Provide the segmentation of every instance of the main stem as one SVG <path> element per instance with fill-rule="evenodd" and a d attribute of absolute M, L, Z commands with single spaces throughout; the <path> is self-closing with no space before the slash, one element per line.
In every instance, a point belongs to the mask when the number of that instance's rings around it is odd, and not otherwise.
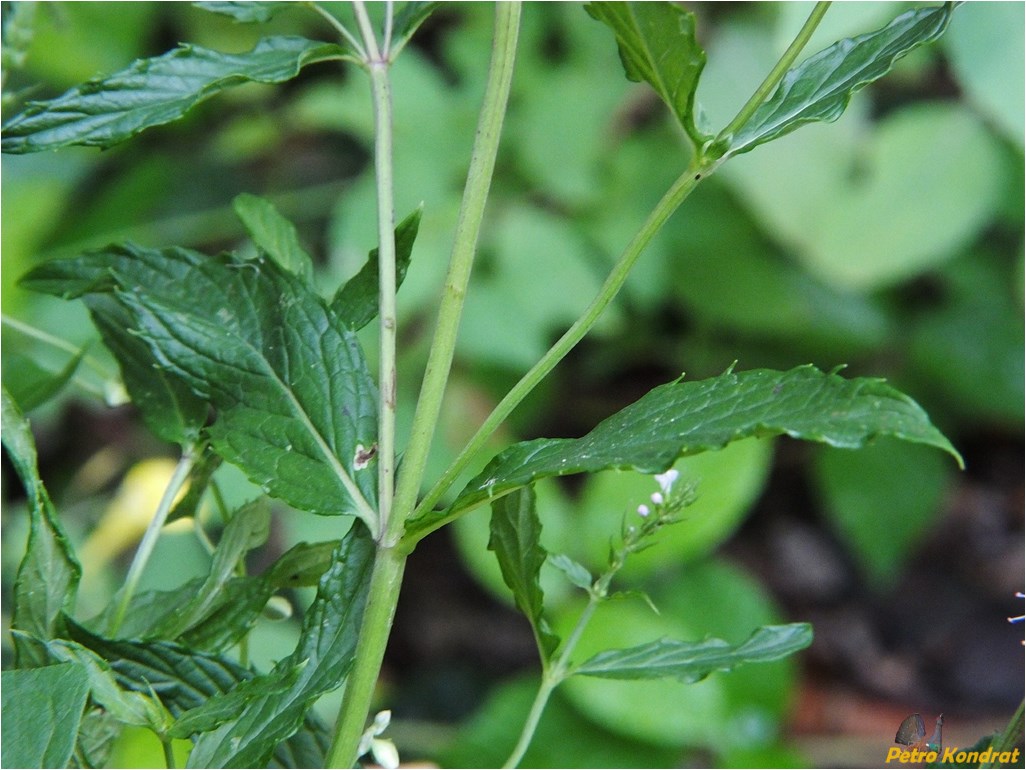
<path fill-rule="evenodd" d="M 413 435 L 407 449 L 397 492 L 388 519 L 380 518 L 382 526 L 354 661 L 326 760 L 328 767 L 353 768 L 373 697 L 395 611 L 408 551 L 395 547 L 407 513 L 413 510 L 455 346 L 456 332 L 496 156 L 510 86 L 520 14 L 520 3 L 501 2 L 496 5 L 496 33 L 486 90 L 444 296 L 415 419 Z M 387 239 L 382 235 L 380 255 L 384 266 L 384 248 L 392 234 L 390 230 Z M 390 278 L 394 288 L 394 251 Z M 379 437 L 380 454 L 384 454 L 384 445 Z"/>

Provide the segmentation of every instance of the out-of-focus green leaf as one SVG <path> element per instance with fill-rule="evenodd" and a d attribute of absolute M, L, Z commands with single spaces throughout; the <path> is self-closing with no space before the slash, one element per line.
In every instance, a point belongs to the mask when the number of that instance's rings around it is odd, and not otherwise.
<path fill-rule="evenodd" d="M 701 131 L 695 120 L 695 95 L 700 75 L 706 61 L 705 53 L 695 39 L 695 15 L 670 2 L 590 2 L 585 7 L 590 15 L 610 27 L 616 36 L 621 59 L 628 79 L 638 82 L 647 81 L 670 108 L 697 148 L 702 146 L 710 137 Z"/>
<path fill-rule="evenodd" d="M 377 316 L 379 297 L 379 275 L 378 247 L 371 250 L 368 260 L 356 275 L 340 287 L 331 303 L 331 308 L 348 328 L 355 331 L 362 328 Z M 418 208 L 397 225 L 395 231 L 396 287 L 402 286 L 411 260 L 413 246 L 419 227 L 423 208 Z"/>
<path fill-rule="evenodd" d="M 226 584 L 235 573 L 238 565 L 247 552 L 263 544 L 269 535 L 270 511 L 265 500 L 259 499 L 237 509 L 228 523 L 214 552 L 209 574 L 190 602 L 176 614 L 171 623 L 163 626 L 156 631 L 155 635 L 173 639 L 179 636 L 209 614 L 209 610 L 217 601 Z"/>
<path fill-rule="evenodd" d="M 424 2 L 417 0 L 412 0 L 403 4 L 401 10 L 395 15 L 392 50 L 393 59 L 398 51 L 402 49 L 419 27 L 442 3 L 436 2 Z"/>
<path fill-rule="evenodd" d="M 150 250 L 132 246 L 119 246 L 91 252 L 75 259 L 50 262 L 31 272 L 24 281 L 29 287 L 69 297 L 107 291 L 134 319 L 132 324 L 158 364 L 213 404 L 219 416 L 208 430 L 213 446 L 226 460 L 240 467 L 255 484 L 299 509 L 327 515 L 358 514 L 373 530 L 375 522 L 376 481 L 377 393 L 357 339 L 307 285 L 269 260 L 242 261 L 227 253 L 213 258 L 185 249 Z"/>
<path fill-rule="evenodd" d="M 534 488 L 530 485 L 493 502 L 488 548 L 496 554 L 504 580 L 512 591 L 517 605 L 530 621 L 541 655 L 548 656 L 558 647 L 559 640 L 552 632 L 543 615 L 544 601 L 538 574 L 548 555 L 540 543 L 541 523 L 536 512 Z"/>
<path fill-rule="evenodd" d="M 947 26 L 954 8 L 953 2 L 944 5 L 910 11 L 900 16 L 880 30 L 840 41 L 812 56 L 787 72 L 772 96 L 757 108 L 749 120 L 731 137 L 724 137 L 730 144 L 725 156 L 742 154 L 810 122 L 836 120 L 844 111 L 852 94 L 888 73 L 896 60 L 915 48 L 939 37 Z"/>
<path fill-rule="evenodd" d="M 810 645 L 812 641 L 812 629 L 809 624 L 797 623 L 785 625 L 760 627 L 747 641 L 735 646 L 720 639 L 711 639 L 693 643 L 670 639 L 663 639 L 626 649 L 598 653 L 574 670 L 575 674 L 617 679 L 642 679 L 675 678 L 687 683 L 697 682 L 716 671 L 729 670 L 744 663 L 773 661 L 794 653 Z"/>
<path fill-rule="evenodd" d="M 233 199 L 233 207 L 237 215 L 242 221 L 254 242 L 257 246 L 278 262 L 282 267 L 307 281 L 311 280 L 313 269 L 311 257 L 301 246 L 296 228 L 290 221 L 280 214 L 272 203 L 255 195 L 244 193 Z"/>
<path fill-rule="evenodd" d="M 71 662 L 37 668 L 2 672 L 2 686 L 3 740 L 0 744 L 3 766 L 10 768 L 62 768 L 67 766 L 72 753 L 89 690 L 89 681 L 85 668 Z"/>
<path fill-rule="evenodd" d="M 242 0 L 237 1 L 199 0 L 192 5 L 211 12 L 232 17 L 238 22 L 246 23 L 253 22 L 268 22 L 278 13 L 289 8 L 303 7 L 295 2 L 275 2 L 271 0 L 266 0 L 257 2 Z"/>
<path fill-rule="evenodd" d="M 948 469 L 940 456 L 922 447 L 907 447 L 892 441 L 884 441 L 855 454 L 825 448 L 818 457 L 814 477 L 825 502 L 825 508 L 839 533 L 871 580 L 878 585 L 885 585 L 895 579 L 906 558 L 937 514 L 944 497 Z"/>
<path fill-rule="evenodd" d="M 38 473 L 35 445 L 29 423 L 4 389 L 0 398 L 2 442 L 26 492 L 30 522 L 28 542 L 15 579 L 11 623 L 11 630 L 24 632 L 35 640 L 46 641 L 55 635 L 61 613 L 73 607 L 81 570 Z M 15 639 L 16 660 L 21 665 L 32 662 L 38 665 L 47 661 L 34 644 L 17 635 Z"/>
<path fill-rule="evenodd" d="M 17 376 L 4 382 L 10 396 L 23 412 L 28 412 L 44 403 L 61 391 L 73 378 L 86 352 L 86 347 L 76 353 L 59 372 L 53 372 L 40 366 L 29 357 L 18 355 L 4 362 L 7 373 L 17 372 Z"/>
<path fill-rule="evenodd" d="M 77 144 L 108 148 L 148 128 L 168 123 L 179 118 L 197 103 L 229 87 L 247 82 L 278 83 L 295 77 L 303 66 L 317 62 L 347 58 L 346 50 L 337 45 L 317 42 L 298 37 L 272 37 L 263 39 L 247 54 L 226 54 L 197 46 L 184 45 L 160 57 L 136 61 L 131 67 L 107 78 L 89 81 L 52 100 L 30 103 L 26 109 L 6 122 L 2 129 L 1 151 L 11 153 L 39 152 Z"/>
<path fill-rule="evenodd" d="M 268 572 L 268 579 L 275 588 L 292 588 L 317 585 L 320 578 L 332 564 L 332 555 L 338 545 L 338 541 L 326 541 L 315 543 L 299 543 L 280 557 Z"/>
<path fill-rule="evenodd" d="M 336 550 L 332 566 L 320 580 L 317 597 L 305 616 L 303 629 L 297 649 L 266 676 L 269 694 L 259 694 L 247 699 L 240 713 L 212 731 L 201 734 L 188 761 L 191 767 L 262 766 L 278 744 L 296 733 L 302 725 L 305 714 L 316 698 L 338 687 L 347 675 L 352 665 L 375 553 L 375 543 L 362 525 L 356 524 Z M 200 719 L 208 711 L 220 710 L 220 698 L 214 697 L 189 718 Z M 293 683 L 282 692 L 271 686 L 270 682 L 290 678 L 301 665 L 301 670 Z"/>
<path fill-rule="evenodd" d="M 594 579 L 590 572 L 585 567 L 564 554 L 550 554 L 548 558 L 549 563 L 561 571 L 572 584 L 584 590 L 590 590 L 594 582 Z"/>
<path fill-rule="evenodd" d="M 752 436 L 786 435 L 845 448 L 858 448 L 878 436 L 888 435 L 946 450 L 962 464 L 958 452 L 932 424 L 918 403 L 878 379 L 845 379 L 834 373 L 825 374 L 811 365 L 787 371 L 759 370 L 737 373 L 729 370 L 718 377 L 700 381 L 678 381 L 657 387 L 634 404 L 611 416 L 581 439 L 539 439 L 518 443 L 501 452 L 466 487 L 446 512 L 428 514 L 412 522 L 406 532 L 415 533 L 442 517 L 469 509 L 541 478 L 619 468 L 651 473 L 664 472 L 678 457 L 720 448 L 733 441 Z"/>
<path fill-rule="evenodd" d="M 181 646 L 164 642 L 143 642 L 102 639 L 71 621 L 67 621 L 72 638 L 108 662 L 121 688 L 157 693 L 163 704 L 174 717 L 209 703 L 217 695 L 230 692 L 240 683 L 254 679 L 253 673 L 227 658 L 195 651 Z M 274 748 L 274 759 L 281 767 L 314 767 L 322 764 L 328 741 L 325 729 L 313 714 L 307 714 L 302 730 Z"/>

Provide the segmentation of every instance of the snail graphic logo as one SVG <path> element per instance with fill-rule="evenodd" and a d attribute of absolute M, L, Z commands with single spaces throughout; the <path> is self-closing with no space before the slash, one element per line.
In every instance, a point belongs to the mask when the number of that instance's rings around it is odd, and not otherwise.
<path fill-rule="evenodd" d="M 904 718 L 895 736 L 895 743 L 901 744 L 914 749 L 920 749 L 925 748 L 929 751 L 940 751 L 942 744 L 943 713 L 938 716 L 934 732 L 929 741 L 924 742 L 926 731 L 924 720 L 920 714 L 916 713 Z"/>

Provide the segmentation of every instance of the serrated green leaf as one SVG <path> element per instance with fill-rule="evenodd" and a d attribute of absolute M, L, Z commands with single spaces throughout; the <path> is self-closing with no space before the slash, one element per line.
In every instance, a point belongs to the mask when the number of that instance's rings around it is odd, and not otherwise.
<path fill-rule="evenodd" d="M 189 760 L 189 767 L 261 767 L 280 742 L 289 738 L 301 727 L 305 714 L 315 699 L 339 686 L 351 669 L 375 555 L 375 543 L 364 527 L 356 523 L 336 550 L 332 566 L 321 578 L 316 598 L 306 614 L 302 633 L 296 650 L 277 665 L 267 677 L 269 682 L 292 676 L 295 669 L 306 662 L 292 686 L 273 695 L 259 695 L 247 699 L 241 714 L 198 738 Z M 220 710 L 220 698 L 213 698 L 202 707 L 206 710 Z M 204 713 L 198 712 L 189 718 L 200 719 Z"/>
<path fill-rule="evenodd" d="M 332 563 L 332 556 L 338 545 L 338 540 L 314 543 L 299 543 L 280 557 L 268 571 L 267 576 L 270 583 L 275 589 L 316 586 L 320 578 Z"/>
<path fill-rule="evenodd" d="M 348 328 L 354 331 L 361 329 L 378 315 L 379 295 L 379 264 L 378 257 L 379 249 L 371 249 L 368 260 L 354 277 L 340 287 L 331 303 L 331 308 Z M 397 225 L 395 231 L 396 271 L 396 288 L 401 286 L 407 272 L 411 258 L 413 245 L 417 234 L 422 214 L 422 208 L 418 208 Z"/>
<path fill-rule="evenodd" d="M 294 78 L 302 67 L 312 63 L 346 58 L 346 50 L 338 45 L 312 41 L 300 37 L 281 36 L 264 38 L 248 53 L 227 54 L 192 45 L 183 45 L 159 57 L 137 61 L 128 68 L 107 78 L 89 81 L 52 100 L 30 103 L 27 108 L 4 124 L 0 144 L 3 152 L 24 153 L 55 149 L 71 145 L 85 145 L 109 148 L 150 127 L 166 124 L 179 118 L 199 102 L 229 87 L 247 82 L 278 83 Z"/>
<path fill-rule="evenodd" d="M 162 732 L 170 726 L 170 717 L 163 705 L 147 695 L 121 687 L 109 663 L 96 653 L 79 643 L 63 639 L 47 641 L 47 651 L 57 659 L 77 664 L 86 674 L 91 696 L 96 703 L 124 724 L 147 727 Z"/>
<path fill-rule="evenodd" d="M 585 567 L 568 556 L 564 554 L 549 554 L 548 559 L 549 563 L 561 571 L 568 579 L 571 583 L 579 588 L 590 591 L 594 583 L 594 579 L 590 572 Z"/>
<path fill-rule="evenodd" d="M 437 518 L 448 517 L 543 478 L 618 468 L 651 473 L 664 472 L 678 457 L 721 448 L 731 442 L 751 436 L 785 435 L 844 448 L 857 448 L 879 436 L 886 435 L 939 448 L 951 454 L 962 465 L 961 457 L 915 401 L 878 379 L 862 378 L 847 380 L 834 373 L 825 374 L 811 365 L 782 372 L 772 370 L 728 371 L 717 377 L 700 381 L 678 381 L 657 387 L 638 401 L 610 417 L 581 439 L 539 439 L 517 443 L 497 455 L 465 488 L 447 511 L 427 515 L 411 523 L 408 534 L 431 528 Z"/>
<path fill-rule="evenodd" d="M 91 295 L 84 299 L 91 316 L 106 345 L 117 361 L 126 390 L 148 428 L 161 439 L 184 446 L 195 442 L 208 416 L 207 400 L 197 397 L 181 379 L 164 369 L 157 367 L 154 357 L 146 343 L 131 331 L 133 315 L 110 297 L 102 295 Z"/>
<path fill-rule="evenodd" d="M 376 481 L 377 393 L 357 338 L 307 285 L 269 260 L 242 261 L 227 253 L 211 258 L 187 249 L 173 248 L 160 251 L 126 245 L 90 252 L 71 260 L 53 261 L 30 272 L 22 282 L 30 288 L 70 297 L 106 291 L 132 315 L 134 331 L 148 346 L 157 363 L 215 407 L 218 418 L 208 430 L 213 447 L 226 460 L 240 467 L 253 482 L 298 509 L 326 515 L 356 514 L 375 530 Z"/>
<path fill-rule="evenodd" d="M 67 766 L 75 746 L 75 742 L 89 690 L 88 677 L 84 668 L 74 663 L 64 663 L 25 670 L 3 671 L 1 691 L 3 721 L 3 740 L 0 746 L 3 767 L 11 768 L 62 768 Z"/>
<path fill-rule="evenodd" d="M 65 619 L 71 638 L 91 650 L 110 663 L 119 685 L 123 688 L 157 693 L 163 705 L 176 717 L 209 702 L 215 695 L 231 692 L 239 683 L 254 679 L 254 673 L 226 658 L 196 651 L 177 645 L 164 642 L 144 642 L 102 639 L 72 621 Z M 307 714 L 302 730 L 275 748 L 273 758 L 281 767 L 313 767 L 322 765 L 328 741 L 325 729 L 313 714 Z"/>
<path fill-rule="evenodd" d="M 810 646 L 813 637 L 811 625 L 803 623 L 785 625 L 763 626 L 756 630 L 748 640 L 736 646 L 719 639 L 710 639 L 700 642 L 687 642 L 670 639 L 663 639 L 623 650 L 611 650 L 599 653 L 575 669 L 573 673 L 589 676 L 618 679 L 643 679 L 674 678 L 687 683 L 697 682 L 716 671 L 729 670 L 744 663 L 774 661 Z"/>
<path fill-rule="evenodd" d="M 670 2 L 591 2 L 584 7 L 590 15 L 610 27 L 616 36 L 621 60 L 627 77 L 632 81 L 649 83 L 671 110 L 697 148 L 710 139 L 698 126 L 695 117 L 695 95 L 700 75 L 706 63 L 705 53 L 695 40 L 695 15 Z"/>
<path fill-rule="evenodd" d="M 548 555 L 540 543 L 541 525 L 535 506 L 536 500 L 533 486 L 529 486 L 493 502 L 488 548 L 496 554 L 504 580 L 512 591 L 517 605 L 530 621 L 540 653 L 547 658 L 560 643 L 543 616 L 544 600 L 539 580 L 539 572 Z"/>
<path fill-rule="evenodd" d="M 262 0 L 253 2 L 228 0 L 224 1 L 209 0 L 193 2 L 193 6 L 215 13 L 232 17 L 238 22 L 246 23 L 255 22 L 263 23 L 269 21 L 278 13 L 284 10 L 297 7 L 296 2 L 275 2 L 271 0 Z"/>
<path fill-rule="evenodd" d="M 282 267 L 308 282 L 312 278 L 313 266 L 311 257 L 301 246 L 296 228 L 290 221 L 280 214 L 273 204 L 258 196 L 244 193 L 237 196 L 233 201 L 233 209 L 244 225 L 256 245 L 275 260 Z"/>
<path fill-rule="evenodd" d="M 854 93 L 888 73 L 897 60 L 915 48 L 939 37 L 946 28 L 954 9 L 953 2 L 939 6 L 909 11 L 879 30 L 852 38 L 842 40 L 812 56 L 787 72 L 772 96 L 756 109 L 749 120 L 731 137 L 725 137 L 730 144 L 724 157 L 743 153 L 796 129 L 803 124 L 816 121 L 831 122 L 840 117 Z"/>
<path fill-rule="evenodd" d="M 211 609 L 216 605 L 229 606 L 238 604 L 238 597 L 233 597 L 234 601 L 228 603 L 224 602 L 223 593 L 227 583 L 235 574 L 236 568 L 247 552 L 263 544 L 269 535 L 270 527 L 270 511 L 265 501 L 260 499 L 242 506 L 232 515 L 214 552 L 208 576 L 188 604 L 174 615 L 171 621 L 155 631 L 154 635 L 172 639 L 177 638 L 211 614 Z"/>
<path fill-rule="evenodd" d="M 23 632 L 36 640 L 46 641 L 55 635 L 60 614 L 74 606 L 75 596 L 81 570 L 38 473 L 35 444 L 28 422 L 4 388 L 0 397 L 2 416 L 0 431 L 2 442 L 26 492 L 30 526 L 26 550 L 15 577 L 11 630 Z M 30 662 L 40 665 L 46 661 L 35 644 L 20 636 L 15 636 L 16 662 L 22 666 Z"/>

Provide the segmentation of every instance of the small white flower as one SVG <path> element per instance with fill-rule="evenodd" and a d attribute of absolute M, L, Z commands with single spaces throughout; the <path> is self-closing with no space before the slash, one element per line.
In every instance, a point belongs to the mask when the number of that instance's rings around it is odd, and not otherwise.
<path fill-rule="evenodd" d="M 397 749 L 391 740 L 378 738 L 388 726 L 391 716 L 390 710 L 385 710 L 376 715 L 371 726 L 367 728 L 361 739 L 358 751 L 360 756 L 370 753 L 378 764 L 385 768 L 392 770 L 399 767 L 399 757 Z"/>
<path fill-rule="evenodd" d="M 651 494 L 651 500 L 655 505 L 659 505 L 663 504 L 664 500 L 663 495 L 658 492 Z"/>
<path fill-rule="evenodd" d="M 664 473 L 655 475 L 654 477 L 661 489 L 664 495 L 669 495 L 675 482 L 679 477 L 679 471 L 672 468 Z"/>
<path fill-rule="evenodd" d="M 648 516 L 651 512 L 648 506 L 643 504 L 638 506 L 637 511 L 638 515 L 644 518 Z"/>

